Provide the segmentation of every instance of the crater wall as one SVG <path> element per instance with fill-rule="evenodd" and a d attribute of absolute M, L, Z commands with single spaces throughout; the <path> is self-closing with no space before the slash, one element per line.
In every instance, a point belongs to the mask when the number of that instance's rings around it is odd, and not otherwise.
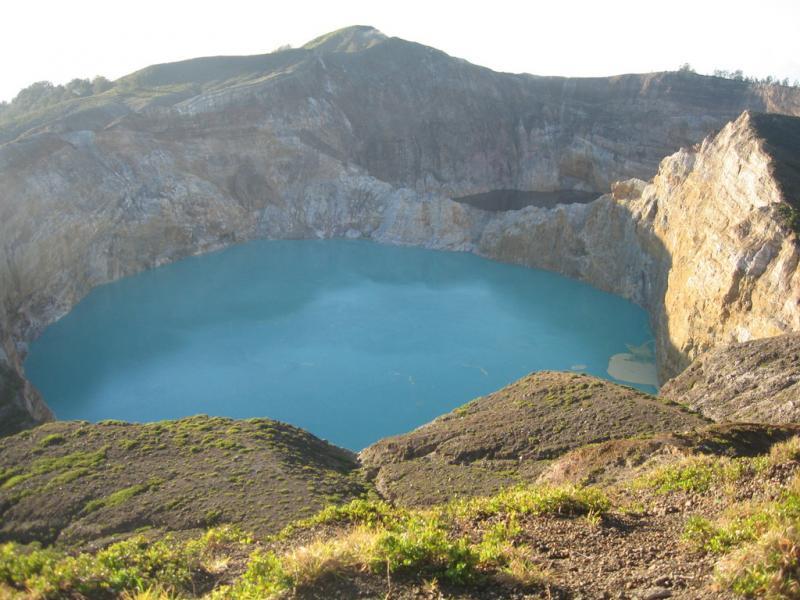
<path fill-rule="evenodd" d="M 662 378 L 676 374 L 700 351 L 725 341 L 738 341 L 798 330 L 797 240 L 777 215 L 786 198 L 773 172 L 773 160 L 747 113 L 695 148 L 680 150 L 656 166 L 663 156 L 703 139 L 747 108 L 800 114 L 800 92 L 685 74 L 660 74 L 577 80 L 494 73 L 423 46 L 370 34 L 368 43 L 306 48 L 243 62 L 206 59 L 154 67 L 126 78 L 89 105 L 74 103 L 0 127 L 0 229 L 0 314 L 2 410 L 41 421 L 49 411 L 25 379 L 21 366 L 28 343 L 97 285 L 178 259 L 255 238 L 362 237 L 382 242 L 479 253 L 488 257 L 557 271 L 629 298 L 649 309 L 657 336 Z M 613 180 L 656 175 L 651 183 L 628 179 L 594 202 L 505 212 L 484 211 L 449 199 L 498 189 L 607 191 Z"/>

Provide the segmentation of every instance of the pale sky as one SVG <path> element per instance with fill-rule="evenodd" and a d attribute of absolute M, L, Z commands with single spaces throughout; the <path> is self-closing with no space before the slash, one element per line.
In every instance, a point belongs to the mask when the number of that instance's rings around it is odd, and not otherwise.
<path fill-rule="evenodd" d="M 348 25 L 373 25 L 388 35 L 416 41 L 496 70 L 551 75 L 588 76 L 676 69 L 681 63 L 690 62 L 698 72 L 709 73 L 714 69 L 741 70 L 750 75 L 800 79 L 800 0 L 717 1 L 701 0 L 636 0 L 470 1 L 408 0 L 389 2 L 378 0 L 294 1 L 198 0 L 136 0 L 125 2 L 86 0 L 4 0 L 0 12 L 0 100 L 9 100 L 22 88 L 40 79 L 62 84 L 75 77 L 86 78 L 101 74 L 113 79 L 148 65 L 201 56 L 266 53 L 286 43 L 296 47 L 317 36 Z"/>

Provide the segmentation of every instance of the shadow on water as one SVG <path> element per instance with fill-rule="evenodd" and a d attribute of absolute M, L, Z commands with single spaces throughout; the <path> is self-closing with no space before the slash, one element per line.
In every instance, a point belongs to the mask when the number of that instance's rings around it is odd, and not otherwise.
<path fill-rule="evenodd" d="M 655 335 L 655 351 L 659 380 L 661 385 L 685 369 L 689 362 L 687 355 L 675 346 L 670 337 L 670 318 L 666 309 L 666 301 L 670 283 L 669 279 L 672 268 L 672 256 L 669 250 L 655 233 L 654 223 L 658 217 L 658 203 L 653 204 L 645 216 L 634 215 L 626 204 L 614 203 L 613 210 L 621 212 L 621 218 L 617 220 L 607 219 L 605 223 L 610 224 L 608 232 L 595 232 L 595 239 L 617 241 L 620 259 L 608 261 L 600 266 L 613 272 L 603 278 L 596 275 L 587 277 L 590 281 L 606 280 L 618 283 L 617 289 L 610 289 L 611 293 L 625 294 L 647 311 L 650 325 Z M 633 252 L 627 245 L 633 243 L 638 244 L 638 252 Z M 634 344 L 630 352 L 632 356 L 636 356 L 637 350 Z M 628 235 L 620 234 L 626 230 Z"/>
<path fill-rule="evenodd" d="M 529 191 L 510 189 L 499 189 L 486 192 L 453 198 L 454 201 L 469 205 L 482 210 L 493 211 L 508 211 L 517 210 L 530 206 L 545 208 L 552 208 L 559 204 L 586 204 L 598 198 L 603 193 L 574 190 L 538 191 Z"/>
<path fill-rule="evenodd" d="M 579 227 L 591 227 L 587 235 L 568 220 L 560 221 L 562 228 L 543 232 L 552 240 L 553 247 L 542 255 L 535 251 L 536 244 L 530 245 L 526 241 L 543 234 L 537 221 L 530 224 L 531 229 L 526 230 L 524 221 L 517 232 L 487 253 L 494 259 L 535 269 L 548 269 L 591 284 L 612 294 L 618 300 L 623 297 L 647 310 L 650 325 L 655 333 L 655 356 L 658 367 L 658 379 L 662 383 L 681 372 L 689 363 L 688 354 L 676 347 L 670 339 L 670 319 L 667 313 L 665 300 L 669 289 L 669 277 L 672 266 L 672 257 L 670 252 L 654 232 L 659 204 L 653 204 L 646 215 L 633 214 L 627 205 L 609 198 L 599 198 L 587 207 L 587 217 L 580 221 Z M 641 355 L 641 344 L 628 339 L 629 354 L 632 360 Z M 587 310 L 601 309 L 592 298 Z M 598 310 L 593 314 L 607 318 L 610 313 Z M 610 302 L 603 310 L 612 311 L 614 302 Z"/>

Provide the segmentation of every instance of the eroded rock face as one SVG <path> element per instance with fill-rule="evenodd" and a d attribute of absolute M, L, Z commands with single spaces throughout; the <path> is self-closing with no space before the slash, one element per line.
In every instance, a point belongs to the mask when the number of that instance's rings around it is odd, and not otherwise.
<path fill-rule="evenodd" d="M 1 346 L 0 348 L 0 436 L 7 435 L 51 419 L 53 415 L 31 384 L 20 375 L 21 367 L 13 364 Z"/>
<path fill-rule="evenodd" d="M 800 334 L 789 334 L 780 336 L 714 348 L 699 356 L 688 368 L 662 388 L 662 394 L 666 397 L 681 400 L 716 421 L 745 421 L 779 423 L 800 423 Z"/>
<path fill-rule="evenodd" d="M 668 270 L 663 295 L 663 307 L 656 316 L 657 334 L 668 374 L 676 373 L 701 352 L 719 344 L 772 336 L 800 329 L 800 249 L 796 235 L 789 230 L 779 210 L 788 204 L 779 179 L 773 176 L 774 161 L 758 134 L 758 121 L 764 117 L 745 114 L 714 138 L 706 140 L 696 151 L 679 153 L 664 161 L 653 183 L 627 202 L 648 232 L 649 242 Z M 785 127 L 797 127 L 797 119 L 784 119 Z"/>
<path fill-rule="evenodd" d="M 797 306 L 789 299 L 796 287 L 797 258 L 771 208 L 782 199 L 769 171 L 769 159 L 745 117 L 696 151 L 683 151 L 664 162 L 654 183 L 628 182 L 593 203 L 490 214 L 449 199 L 498 189 L 607 191 L 610 182 L 629 177 L 650 178 L 662 156 L 700 140 L 746 108 L 800 114 L 800 92 L 677 73 L 586 79 L 549 78 L 494 73 L 428 48 L 358 28 L 323 37 L 306 47 L 259 57 L 212 58 L 151 67 L 125 78 L 106 94 L 63 104 L 0 126 L 0 324 L 7 365 L 20 377 L 27 343 L 96 285 L 190 255 L 254 238 L 363 237 L 378 241 L 475 252 L 491 257 L 559 271 L 642 303 L 653 315 L 664 376 L 676 374 L 696 352 L 720 342 L 797 330 Z M 41 419 L 48 411 L 28 386 L 10 402 Z M 696 261 L 703 265 L 700 278 L 693 276 Z"/>

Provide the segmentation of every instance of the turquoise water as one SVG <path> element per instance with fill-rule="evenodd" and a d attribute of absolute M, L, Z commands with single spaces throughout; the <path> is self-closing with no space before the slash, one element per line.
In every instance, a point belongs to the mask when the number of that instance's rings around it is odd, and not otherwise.
<path fill-rule="evenodd" d="M 264 416 L 292 423 L 340 445 L 357 450 L 386 435 L 408 431 L 473 398 L 499 388 L 532 371 L 581 369 L 606 378 L 610 356 L 652 339 L 646 312 L 625 300 L 555 274 L 490 261 L 468 254 L 379 245 L 362 241 L 256 241 L 200 257 L 194 257 L 97 288 L 31 345 L 25 369 L 59 419 L 152 421 L 202 413 L 234 417 Z"/>

